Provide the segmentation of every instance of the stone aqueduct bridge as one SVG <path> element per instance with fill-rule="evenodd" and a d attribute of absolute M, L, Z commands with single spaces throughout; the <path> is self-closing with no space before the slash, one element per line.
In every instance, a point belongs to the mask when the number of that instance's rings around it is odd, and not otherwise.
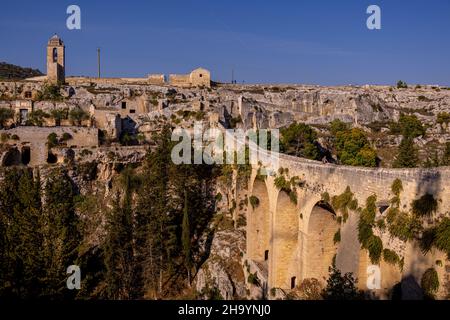
<path fill-rule="evenodd" d="M 274 182 L 277 174 L 275 170 L 264 179 L 258 178 L 258 169 L 262 167 L 269 168 L 273 167 L 273 163 L 259 159 L 260 163 L 253 168 L 247 195 L 257 197 L 260 204 L 254 208 L 249 205 L 247 211 L 247 250 L 246 259 L 250 264 L 252 272 L 256 271 L 266 293 L 272 288 L 288 290 L 307 278 L 315 278 L 323 282 L 328 276 L 328 269 L 335 256 L 336 266 L 343 272 L 352 272 L 358 280 L 359 289 L 367 289 L 367 267 L 371 264 L 366 250 L 360 249 L 357 227 L 360 213 L 350 211 L 348 220 L 340 225 L 337 221 L 338 212 L 334 212 L 330 205 L 322 201 L 322 194 L 326 192 L 331 196 L 342 194 L 348 185 L 358 201 L 359 206 L 364 207 L 368 197 L 375 194 L 377 198 L 377 218 L 381 217 L 393 195 L 390 188 L 396 178 L 402 181 L 404 190 L 401 194 L 401 206 L 408 211 L 412 201 L 427 193 L 433 194 L 439 201 L 438 213 L 448 215 L 450 211 L 450 168 L 424 169 L 401 169 L 365 168 L 333 165 L 279 154 L 279 168 L 288 169 L 288 178 L 298 176 L 304 184 L 301 188 L 297 188 L 297 204 L 291 201 L 287 193 L 278 189 Z M 432 251 L 424 257 L 416 243 L 404 243 L 391 237 L 387 234 L 376 234 L 382 238 L 384 248 L 394 249 L 400 256 L 404 256 L 404 264 L 403 271 L 382 261 L 379 267 L 381 271 L 381 289 L 371 293 L 386 299 L 388 290 L 401 281 L 407 279 L 411 280 L 409 286 L 417 285 L 426 269 L 435 266 L 435 261 L 439 259 L 446 260 L 445 253 Z M 438 270 L 441 284 L 448 280 L 444 267 Z M 335 245 L 333 238 L 340 227 L 341 241 Z M 260 151 L 263 158 L 267 159 L 268 153 Z"/>

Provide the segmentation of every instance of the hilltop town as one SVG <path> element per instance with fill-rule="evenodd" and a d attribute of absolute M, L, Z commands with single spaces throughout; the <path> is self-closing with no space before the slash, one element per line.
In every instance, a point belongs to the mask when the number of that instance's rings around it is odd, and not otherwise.
<path fill-rule="evenodd" d="M 67 155 L 66 149 L 70 147 L 77 157 L 83 150 L 112 145 L 141 145 L 151 141 L 151 133 L 158 129 L 159 118 L 163 117 L 174 125 L 191 126 L 193 121 L 205 121 L 210 126 L 221 125 L 225 128 L 236 127 L 246 129 L 264 129 L 284 127 L 296 121 L 305 122 L 323 130 L 322 126 L 336 119 L 366 128 L 369 133 L 373 133 L 374 142 L 379 147 L 393 147 L 400 143 L 392 136 L 383 137 L 383 132 L 388 131 L 390 121 L 398 119 L 401 113 L 414 114 L 424 123 L 429 126 L 427 140 L 419 138 L 417 142 L 424 151 L 428 145 L 442 149 L 449 137 L 448 120 L 439 123 L 435 120 L 439 114 L 448 114 L 450 110 L 450 89 L 433 86 L 418 86 L 406 89 L 378 86 L 323 87 L 298 85 L 235 85 L 214 83 L 208 70 L 199 68 L 186 75 L 170 75 L 167 83 L 164 75 L 150 75 L 146 78 L 89 78 L 65 76 L 65 46 L 61 39 L 55 36 L 49 40 L 47 48 L 47 75 L 19 81 L 0 81 L 0 108 L 11 111 L 11 116 L 3 120 L 2 143 L 11 148 L 16 156 L 9 156 L 3 151 L 2 165 L 20 164 L 39 165 L 54 161 L 62 162 Z M 47 151 L 47 138 L 53 132 L 61 139 L 63 135 L 68 138 Z M 19 159 L 19 151 L 25 160 Z M 56 154 L 49 157 L 48 151 Z M 393 159 L 386 159 L 387 164 Z"/>

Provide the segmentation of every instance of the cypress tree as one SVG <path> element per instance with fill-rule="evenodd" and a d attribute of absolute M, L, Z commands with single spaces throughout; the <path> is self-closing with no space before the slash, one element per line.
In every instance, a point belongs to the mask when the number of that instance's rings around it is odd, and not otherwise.
<path fill-rule="evenodd" d="M 42 253 L 43 237 L 42 232 L 40 188 L 39 175 L 34 180 L 32 171 L 28 169 L 23 170 L 14 168 L 6 173 L 1 188 L 0 197 L 2 205 L 0 207 L 0 240 L 1 244 L 0 255 L 0 296 L 11 296 L 25 299 L 39 297 L 42 293 L 42 280 L 45 271 L 44 264 L 44 257 Z"/>
<path fill-rule="evenodd" d="M 169 172 L 171 163 L 170 152 L 171 154 L 170 128 L 165 126 L 162 132 L 154 136 L 154 140 L 157 146 L 155 150 L 149 152 L 144 163 L 144 167 L 142 177 L 142 184 L 138 196 L 138 206 L 136 216 L 137 226 L 137 241 L 138 247 L 137 254 L 143 265 L 143 282 L 144 290 L 150 294 L 155 298 L 161 295 L 164 275 L 171 267 L 172 262 L 170 258 L 173 247 L 175 242 L 173 236 L 174 229 L 171 223 L 169 193 Z"/>
<path fill-rule="evenodd" d="M 131 203 L 132 193 L 132 180 L 131 173 L 126 169 L 122 174 L 121 179 L 121 185 L 124 191 L 123 201 L 121 201 L 119 192 L 117 192 L 113 201 L 113 207 L 108 216 L 107 237 L 105 249 L 106 281 L 107 285 L 107 296 L 111 299 L 129 299 L 133 298 L 133 231 L 132 207 Z"/>
<path fill-rule="evenodd" d="M 188 283 L 190 287 L 191 281 L 191 269 L 192 265 L 191 258 L 191 236 L 189 219 L 188 202 L 188 197 L 187 192 L 185 189 L 184 196 L 183 221 L 182 224 L 182 243 L 185 262 L 185 266 L 187 270 Z"/>
<path fill-rule="evenodd" d="M 20 200 L 20 204 L 15 209 L 16 222 L 18 226 L 18 231 L 16 244 L 17 252 L 17 257 L 23 269 L 23 279 L 24 288 L 22 297 L 27 298 L 35 297 L 41 295 L 42 281 L 45 275 L 45 271 L 44 266 L 45 258 L 42 254 L 42 248 L 44 241 L 42 233 L 42 212 L 40 190 L 40 176 L 34 179 L 31 170 L 26 170 L 19 180 L 17 193 Z"/>
<path fill-rule="evenodd" d="M 107 288 L 107 297 L 111 299 L 128 299 L 131 297 L 130 278 L 130 273 L 132 258 L 132 252 L 130 230 L 130 218 L 127 210 L 120 202 L 120 195 L 117 194 L 113 202 L 113 207 L 108 217 L 107 237 L 105 251 L 106 280 Z"/>
<path fill-rule="evenodd" d="M 393 165 L 396 168 L 413 168 L 417 166 L 419 161 L 418 156 L 418 152 L 414 145 L 412 137 L 405 136 L 402 140 L 399 147 L 398 153 L 394 162 Z"/>
<path fill-rule="evenodd" d="M 79 232 L 79 222 L 75 212 L 74 196 L 76 195 L 76 191 L 65 171 L 61 169 L 57 169 L 50 174 L 45 183 L 44 192 L 44 204 L 43 208 L 45 221 L 45 227 L 44 231 L 45 237 L 44 248 L 46 259 L 46 275 L 45 296 L 52 298 L 59 298 L 73 296 L 74 292 L 66 289 L 66 271 L 68 266 L 77 264 L 78 252 L 78 247 L 81 242 L 81 236 Z"/>
<path fill-rule="evenodd" d="M 18 182 L 20 178 L 20 173 L 16 168 L 6 170 L 4 178 L 1 184 L 0 193 L 0 229 L 1 227 L 0 241 L 2 245 L 0 249 L 0 296 L 5 297 L 16 297 L 20 296 L 21 278 L 21 267 L 17 263 L 16 237 L 18 232 L 18 226 L 15 220 L 15 209 L 19 202 L 16 190 Z"/>

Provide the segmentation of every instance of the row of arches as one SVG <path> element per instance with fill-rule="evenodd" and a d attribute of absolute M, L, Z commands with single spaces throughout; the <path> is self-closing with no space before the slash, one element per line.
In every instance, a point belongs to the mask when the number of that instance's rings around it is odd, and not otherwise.
<path fill-rule="evenodd" d="M 291 200 L 288 194 L 282 190 L 277 193 L 276 206 L 271 208 L 270 198 L 266 182 L 256 179 L 253 185 L 251 197 L 257 198 L 258 205 L 249 207 L 247 234 L 247 253 L 249 258 L 260 264 L 265 265 L 268 271 L 269 288 L 293 289 L 300 279 L 315 278 L 322 281 L 328 277 L 329 269 L 337 252 L 337 246 L 334 242 L 334 237 L 339 228 L 336 216 L 330 205 L 320 200 L 313 205 L 309 214 L 302 215 L 299 208 Z M 302 223 L 304 219 L 308 219 L 308 224 Z M 307 230 L 303 229 L 306 224 Z"/>

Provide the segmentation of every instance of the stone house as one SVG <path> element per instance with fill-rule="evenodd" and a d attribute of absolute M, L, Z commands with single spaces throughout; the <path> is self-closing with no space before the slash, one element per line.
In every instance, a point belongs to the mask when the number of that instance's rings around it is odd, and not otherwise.
<path fill-rule="evenodd" d="M 194 70 L 189 74 L 180 75 L 172 74 L 169 77 L 169 84 L 174 86 L 185 87 L 204 87 L 211 88 L 211 76 L 209 71 L 203 68 L 199 68 Z"/>

